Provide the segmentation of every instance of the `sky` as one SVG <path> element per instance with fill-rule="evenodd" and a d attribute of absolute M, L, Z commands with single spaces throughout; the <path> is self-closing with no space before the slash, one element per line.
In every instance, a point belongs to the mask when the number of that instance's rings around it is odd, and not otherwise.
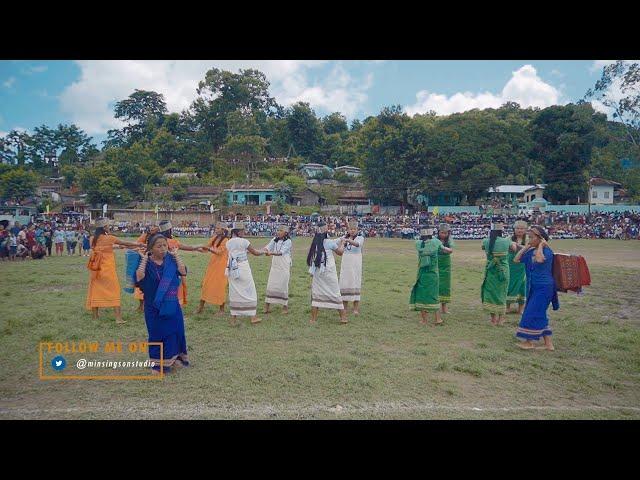
<path fill-rule="evenodd" d="M 170 113 L 187 109 L 196 96 L 197 85 L 208 69 L 215 67 L 236 72 L 242 68 L 254 68 L 264 72 L 271 85 L 270 92 L 280 104 L 287 106 L 299 101 L 307 101 L 320 117 L 339 110 L 350 121 L 377 114 L 384 106 L 399 105 L 410 115 L 432 111 L 443 115 L 475 108 L 496 108 L 508 101 L 515 101 L 523 107 L 535 106 L 543 108 L 555 104 L 564 104 L 578 101 L 597 81 L 607 60 L 534 60 L 460 60 L 416 61 L 376 60 L 368 61 L 226 60 L 220 61 L 166 60 L 123 60 L 38 61 L 1 60 L 0 65 L 0 137 L 13 129 L 30 131 L 43 124 L 53 128 L 62 123 L 74 123 L 94 138 L 96 145 L 106 138 L 106 131 L 123 125 L 113 117 L 113 104 L 127 97 L 136 89 L 152 90 L 164 94 Z"/>

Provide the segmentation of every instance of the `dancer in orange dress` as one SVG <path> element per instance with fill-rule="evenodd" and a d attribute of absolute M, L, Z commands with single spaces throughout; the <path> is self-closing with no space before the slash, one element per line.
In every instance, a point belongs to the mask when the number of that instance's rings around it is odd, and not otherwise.
<path fill-rule="evenodd" d="M 148 231 L 139 236 L 137 240 L 138 243 L 147 244 L 147 240 L 152 236 L 159 232 L 159 227 L 156 225 L 151 225 L 148 230 Z M 136 286 L 134 289 L 134 298 L 139 300 L 139 306 L 137 310 L 138 312 L 142 313 L 144 305 L 144 296 L 142 291 Z"/>
<path fill-rule="evenodd" d="M 186 245 L 173 237 L 172 232 L 172 223 L 168 220 L 164 220 L 159 223 L 159 232 L 168 239 L 168 245 L 170 250 L 177 249 L 187 251 L 198 251 L 200 248 Z M 182 306 L 187 303 L 187 291 L 186 276 L 182 276 L 180 284 L 177 292 L 179 303 Z"/>
<path fill-rule="evenodd" d="M 219 306 L 219 310 L 215 315 L 220 315 L 224 314 L 226 295 L 226 289 L 229 281 L 225 275 L 225 271 L 228 261 L 228 252 L 226 246 L 228 240 L 227 235 L 228 225 L 222 221 L 216 224 L 215 234 L 206 245 L 198 247 L 202 252 L 208 252 L 212 253 L 202 284 L 201 298 L 199 307 L 196 313 L 201 313 L 206 303 Z"/>
<path fill-rule="evenodd" d="M 124 241 L 110 234 L 109 219 L 103 217 L 96 219 L 94 234 L 91 238 L 91 254 L 88 266 L 91 270 L 86 303 L 86 308 L 92 311 L 93 318 L 97 320 L 99 308 L 115 308 L 116 324 L 126 323 L 122 318 L 121 310 L 120 285 L 116 271 L 115 258 L 113 250 L 115 245 L 131 248 L 138 248 L 146 246 L 141 243 Z"/>

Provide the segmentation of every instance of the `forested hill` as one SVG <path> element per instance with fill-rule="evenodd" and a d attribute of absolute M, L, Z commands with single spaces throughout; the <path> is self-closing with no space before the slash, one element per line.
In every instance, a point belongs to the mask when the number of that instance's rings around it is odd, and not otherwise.
<path fill-rule="evenodd" d="M 76 125 L 39 126 L 31 134 L 15 131 L 0 139 L 0 187 L 3 198 L 17 198 L 34 188 L 34 183 L 53 174 L 48 155 L 55 151 L 67 186 L 75 185 L 88 194 L 89 202 L 124 202 L 141 198 L 149 186 L 182 180 L 165 180 L 162 175 L 168 172 L 197 172 L 197 183 L 212 184 L 246 180 L 244 165 L 230 163 L 231 159 L 289 158 L 287 163 L 258 162 L 258 177 L 266 182 L 285 184 L 296 190 L 305 185 L 297 175 L 297 165 L 308 161 L 332 166 L 351 165 L 363 168 L 363 180 L 372 198 L 386 203 L 404 200 L 410 187 L 427 193 L 444 191 L 465 193 L 472 202 L 495 184 L 548 183 L 545 196 L 557 203 L 584 198 L 588 178 L 596 176 L 621 182 L 634 199 L 640 199 L 640 153 L 630 136 L 640 136 L 622 123 L 608 121 L 605 115 L 595 111 L 589 102 L 538 109 L 524 109 L 510 102 L 497 109 L 474 110 L 440 117 L 433 113 L 409 117 L 398 105 L 385 108 L 377 115 L 349 123 L 339 111 L 320 119 L 306 102 L 284 108 L 270 95 L 267 77 L 257 70 L 242 70 L 237 73 L 212 69 L 196 87 L 199 96 L 184 112 L 169 112 L 161 93 L 138 90 L 114 105 L 114 116 L 125 126 L 108 132 L 108 139 L 100 147 Z"/>

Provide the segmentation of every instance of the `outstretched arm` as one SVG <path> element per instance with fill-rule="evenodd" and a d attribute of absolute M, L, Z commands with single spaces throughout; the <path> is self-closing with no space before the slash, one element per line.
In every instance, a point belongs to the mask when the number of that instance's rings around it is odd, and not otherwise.
<path fill-rule="evenodd" d="M 261 256 L 265 254 L 264 250 L 258 250 L 249 245 L 247 248 L 248 251 L 255 256 Z"/>
<path fill-rule="evenodd" d="M 125 241 L 120 239 L 116 239 L 115 244 L 126 247 L 131 248 L 137 248 L 146 247 L 146 244 L 139 242 L 133 242 Z"/>

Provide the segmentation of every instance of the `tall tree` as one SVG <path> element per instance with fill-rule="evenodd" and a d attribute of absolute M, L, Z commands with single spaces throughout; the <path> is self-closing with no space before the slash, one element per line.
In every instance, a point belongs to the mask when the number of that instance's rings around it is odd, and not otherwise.
<path fill-rule="evenodd" d="M 580 105 L 553 106 L 542 110 L 533 122 L 533 133 L 534 146 L 532 152 L 533 157 L 541 162 L 545 168 L 545 179 L 547 183 L 546 194 L 553 200 L 558 202 L 575 201 L 579 198 L 586 199 L 587 183 L 589 176 L 588 168 L 590 164 L 593 147 L 601 143 L 601 139 L 596 135 L 596 122 L 606 122 L 606 116 L 595 112 L 591 105 L 585 103 Z"/>
<path fill-rule="evenodd" d="M 204 80 L 199 82 L 197 90 L 198 96 L 191 106 L 191 112 L 198 127 L 204 131 L 208 142 L 217 150 L 223 145 L 228 134 L 228 115 L 234 112 L 239 112 L 245 115 L 251 115 L 260 112 L 264 114 L 262 118 L 279 114 L 281 110 L 274 98 L 269 95 L 269 83 L 263 73 L 253 69 L 241 70 L 235 73 L 214 68 L 206 72 Z"/>
<path fill-rule="evenodd" d="M 601 77 L 593 88 L 587 91 L 585 98 L 599 101 L 605 106 L 612 110 L 613 118 L 621 122 L 626 128 L 625 138 L 636 146 L 640 148 L 640 63 L 620 60 L 605 66 Z"/>

